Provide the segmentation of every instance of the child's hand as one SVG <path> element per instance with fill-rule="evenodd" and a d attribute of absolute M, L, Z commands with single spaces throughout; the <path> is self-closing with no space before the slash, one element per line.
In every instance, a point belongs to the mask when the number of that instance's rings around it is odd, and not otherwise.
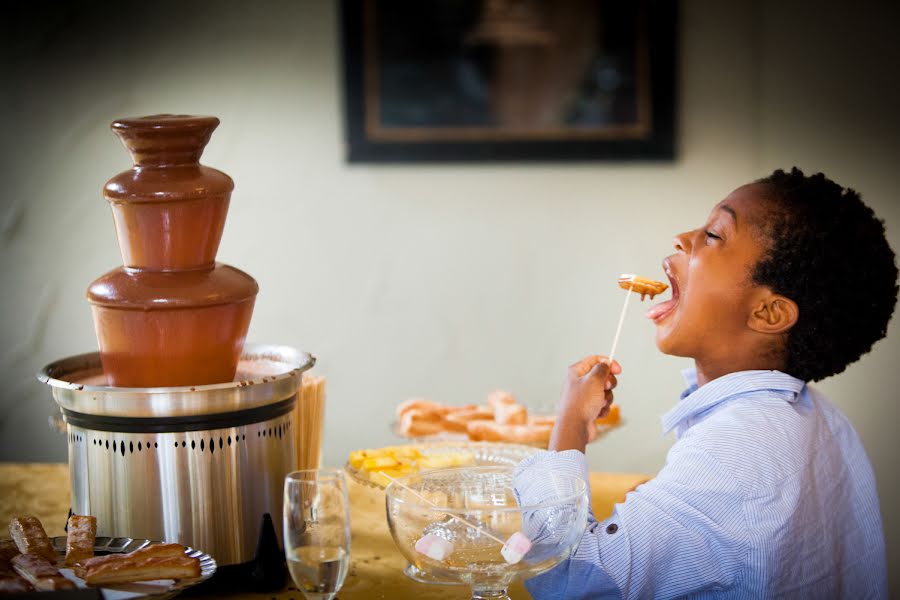
<path fill-rule="evenodd" d="M 550 449 L 556 450 L 577 449 L 584 451 L 585 445 L 596 437 L 596 428 L 594 421 L 599 417 L 606 415 L 613 400 L 613 390 L 617 384 L 616 376 L 622 369 L 618 362 L 613 361 L 611 368 L 607 357 L 596 355 L 591 355 L 570 366 L 561 399 L 558 417 L 551 440 Z"/>

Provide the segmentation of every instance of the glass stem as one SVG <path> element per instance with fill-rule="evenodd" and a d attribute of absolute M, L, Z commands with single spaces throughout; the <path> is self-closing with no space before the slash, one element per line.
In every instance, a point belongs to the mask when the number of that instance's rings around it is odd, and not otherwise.
<path fill-rule="evenodd" d="M 471 600 L 510 600 L 506 589 L 492 590 L 481 590 L 473 589 Z"/>

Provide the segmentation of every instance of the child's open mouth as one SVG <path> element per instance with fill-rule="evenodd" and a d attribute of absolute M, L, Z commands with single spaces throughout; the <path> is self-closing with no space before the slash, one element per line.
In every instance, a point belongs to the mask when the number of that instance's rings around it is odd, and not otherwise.
<path fill-rule="evenodd" d="M 661 321 L 674 311 L 678 303 L 680 292 L 677 280 L 674 276 L 668 258 L 663 263 L 664 270 L 670 282 L 672 293 L 671 299 L 653 306 L 646 312 L 646 317 L 657 323 Z"/>

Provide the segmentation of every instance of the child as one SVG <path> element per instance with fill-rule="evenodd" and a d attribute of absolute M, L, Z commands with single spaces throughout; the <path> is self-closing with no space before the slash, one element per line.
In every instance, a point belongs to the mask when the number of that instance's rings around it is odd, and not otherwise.
<path fill-rule="evenodd" d="M 675 236 L 675 252 L 663 262 L 674 297 L 647 312 L 656 325 L 656 344 L 663 353 L 694 358 L 696 368 L 686 372 L 687 390 L 663 419 L 663 429 L 677 435 L 660 474 L 628 495 L 609 519 L 598 523 L 592 516 L 575 554 L 558 566 L 526 583 L 534 598 L 802 597 L 807 598 L 885 598 L 888 594 L 884 539 L 874 476 L 860 440 L 845 416 L 808 384 L 841 372 L 884 336 L 897 299 L 897 269 L 881 223 L 855 193 L 818 174 L 808 177 L 795 168 L 738 188 L 715 207 L 703 227 Z M 540 470 L 551 469 L 580 474 L 587 481 L 585 445 L 591 439 L 593 419 L 608 408 L 621 366 L 591 355 L 570 368 L 549 452 L 537 454 L 517 467 L 516 484 L 521 503 L 537 503 L 553 495 L 542 483 Z"/>

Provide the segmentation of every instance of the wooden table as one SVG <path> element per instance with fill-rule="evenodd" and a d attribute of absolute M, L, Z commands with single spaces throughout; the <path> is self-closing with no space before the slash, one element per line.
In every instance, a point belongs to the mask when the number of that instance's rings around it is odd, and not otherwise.
<path fill-rule="evenodd" d="M 469 598 L 468 588 L 461 586 L 440 586 L 420 584 L 407 579 L 402 573 L 406 562 L 393 543 L 385 520 L 383 492 L 351 481 L 349 489 L 351 506 L 352 560 L 349 575 L 338 597 L 342 600 L 398 599 L 413 598 L 419 600 Z M 5 525 L 16 514 L 33 514 L 41 520 L 50 536 L 63 535 L 69 500 L 68 466 L 64 464 L 40 464 L 0 463 L 0 524 Z M 594 514 L 601 519 L 611 514 L 614 504 L 623 500 L 626 492 L 648 479 L 647 475 L 602 473 L 590 473 Z M 303 596 L 291 583 L 285 590 L 276 593 L 256 594 L 233 594 L 230 598 L 246 600 L 302 600 Z M 510 596 L 517 599 L 530 597 L 520 582 L 510 587 Z"/>

